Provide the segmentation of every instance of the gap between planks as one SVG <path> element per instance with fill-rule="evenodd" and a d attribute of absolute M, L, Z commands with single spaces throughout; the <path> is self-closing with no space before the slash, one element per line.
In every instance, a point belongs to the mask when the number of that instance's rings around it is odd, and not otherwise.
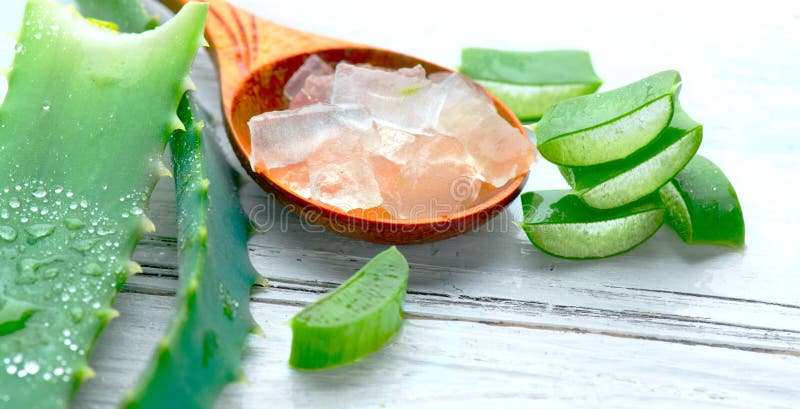
<path fill-rule="evenodd" d="M 762 353 L 800 357 L 800 350 L 788 348 L 781 348 L 708 341 L 694 339 L 662 336 L 650 334 L 635 333 L 566 325 L 558 325 L 496 319 L 416 311 L 404 313 L 405 318 L 411 320 L 442 321 L 464 322 L 494 326 L 509 327 L 538 330 L 601 335 L 620 338 L 672 343 L 695 346 L 704 346 Z M 173 275 L 144 272 L 138 275 L 136 281 L 148 281 L 161 280 L 153 285 L 137 282 L 127 283 L 122 291 L 126 293 L 156 296 L 175 297 L 178 278 Z M 262 297 L 257 294 L 251 297 L 250 302 L 264 304 L 300 307 L 307 305 L 308 301 L 290 299 L 268 298 Z M 276 290 L 291 292 L 301 292 L 315 294 L 325 294 L 325 290 L 308 290 L 282 286 L 280 284 L 271 286 L 265 291 Z M 419 295 L 413 291 L 409 291 L 409 295 Z M 696 324 L 708 324 L 702 322 Z"/>

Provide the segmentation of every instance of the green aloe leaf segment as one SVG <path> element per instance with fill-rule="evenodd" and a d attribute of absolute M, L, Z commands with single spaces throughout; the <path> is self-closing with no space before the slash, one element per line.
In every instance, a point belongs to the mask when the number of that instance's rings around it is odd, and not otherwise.
<path fill-rule="evenodd" d="M 639 245 L 656 232 L 663 222 L 665 211 L 657 197 L 648 197 L 630 205 L 610 210 L 601 210 L 589 207 L 576 196 L 565 190 L 548 190 L 544 191 L 524 193 L 521 197 L 524 219 L 520 225 L 534 245 L 546 253 L 560 257 L 580 259 L 607 257 L 627 251 Z"/>
<path fill-rule="evenodd" d="M 530 52 L 500 50 L 477 48 L 467 48 L 462 50 L 460 71 L 478 82 L 498 97 L 522 120 L 534 120 L 540 118 L 549 107 L 558 102 L 571 98 L 595 92 L 602 82 L 594 71 L 589 54 L 585 51 L 573 50 L 561 50 Z"/>
<path fill-rule="evenodd" d="M 651 143 L 669 123 L 673 115 L 674 99 L 681 83 L 680 75 L 675 71 L 664 71 L 623 87 L 611 91 L 574 98 L 555 104 L 544 115 L 536 127 L 537 148 L 544 157 L 555 164 L 570 166 L 590 166 L 626 158 Z"/>
<path fill-rule="evenodd" d="M 682 109 L 677 108 L 672 120 L 655 141 L 628 158 L 604 164 L 586 167 L 559 167 L 565 178 L 573 187 L 576 195 L 590 206 L 600 209 L 608 209 L 622 206 L 640 199 L 656 191 L 680 171 L 696 153 L 702 141 L 702 125 L 692 120 Z"/>
<path fill-rule="evenodd" d="M 404 257 L 396 248 L 392 247 L 376 256 L 354 275 L 335 290 L 317 302 L 307 307 L 295 316 L 291 322 L 293 337 L 290 364 L 295 367 L 305 369 L 320 369 L 348 363 L 376 350 L 388 341 L 399 329 L 403 320 L 401 309 L 408 281 L 409 267 Z"/>
<path fill-rule="evenodd" d="M 188 72 L 197 50 L 202 43 L 207 4 L 192 3 L 161 28 L 137 35 L 125 35 L 93 25 L 71 9 L 46 0 L 33 0 L 27 6 L 5 101 L 0 109 L 0 161 L 6 169 L 0 175 L 0 364 L 0 401 L 3 406 L 32 409 L 66 408 L 75 389 L 94 372 L 86 364 L 98 332 L 117 314 L 110 306 L 127 277 L 140 269 L 129 257 L 142 234 L 154 227 L 144 214 L 153 185 L 164 172 L 160 159 L 170 133 L 183 126 L 176 114 L 177 104 L 189 85 Z"/>
<path fill-rule="evenodd" d="M 742 247 L 745 242 L 745 228 L 741 206 L 734 188 L 720 168 L 707 158 L 697 154 L 678 175 L 661 189 L 659 193 L 668 210 L 668 223 L 684 241 L 690 244 L 715 244 Z"/>

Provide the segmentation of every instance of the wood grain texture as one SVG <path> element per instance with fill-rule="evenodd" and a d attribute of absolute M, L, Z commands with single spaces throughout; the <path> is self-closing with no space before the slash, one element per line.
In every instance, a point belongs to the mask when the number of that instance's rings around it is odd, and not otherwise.
<path fill-rule="evenodd" d="M 286 322 L 301 308 L 277 303 L 256 302 L 252 310 L 267 334 L 267 339 L 251 338 L 245 367 L 249 384 L 240 384 L 228 389 L 218 404 L 218 408 L 311 408 L 334 407 L 363 408 L 453 408 L 494 406 L 498 407 L 593 408 L 597 407 L 640 408 L 643 404 L 657 408 L 693 407 L 706 408 L 745 408 L 764 407 L 793 409 L 792 399 L 799 399 L 800 372 L 794 357 L 717 348 L 611 337 L 600 335 L 445 320 L 412 318 L 407 320 L 400 334 L 384 349 L 352 365 L 322 372 L 306 372 L 289 369 L 287 362 L 290 350 L 291 331 Z M 89 409 L 112 407 L 149 354 L 152 341 L 166 325 L 173 310 L 172 297 L 122 293 L 118 305 L 123 314 L 102 337 L 95 354 L 95 368 L 100 376 L 85 386 L 78 398 L 77 407 Z"/>
<path fill-rule="evenodd" d="M 244 367 L 250 382 L 227 389 L 218 408 L 391 408 L 494 407 L 589 408 L 795 408 L 800 407 L 800 221 L 797 211 L 800 195 L 793 185 L 800 177 L 797 131 L 800 60 L 800 3 L 782 0 L 759 3 L 760 7 L 679 1 L 658 9 L 631 0 L 604 4 L 575 0 L 550 4 L 510 2 L 473 10 L 468 3 L 445 25 L 419 12 L 420 8 L 442 16 L 450 7 L 411 0 L 399 11 L 378 2 L 345 4 L 240 0 L 235 3 L 286 25 L 359 42 L 373 43 L 426 58 L 446 66 L 456 66 L 460 47 L 474 45 L 522 49 L 581 48 L 590 50 L 607 90 L 665 68 L 677 68 L 685 78 L 681 99 L 688 112 L 705 125 L 705 139 L 700 152 L 722 166 L 741 197 L 747 225 L 747 249 L 737 252 L 711 246 L 686 246 L 667 228 L 633 252 L 611 259 L 586 262 L 559 260 L 536 251 L 512 222 L 520 216 L 517 202 L 486 227 L 443 242 L 401 247 L 412 267 L 406 309 L 410 319 L 399 337 L 385 349 L 352 366 L 320 373 L 296 372 L 286 366 L 290 345 L 288 317 L 344 280 L 385 247 L 343 238 L 302 223 L 250 182 L 242 192 L 243 205 L 262 232 L 249 241 L 254 265 L 272 281 L 272 288 L 253 291 L 254 313 L 267 338 L 251 337 Z M 144 238 L 135 256 L 146 272 L 130 279 L 117 305 L 123 315 L 102 336 L 92 362 L 99 376 L 80 391 L 76 408 L 110 409 L 135 379 L 172 313 L 176 282 L 175 209 L 171 180 L 159 184 L 148 211 L 159 231 Z M 217 79 L 208 56 L 199 57 L 193 76 L 205 108 L 214 116 L 208 131 L 231 156 L 221 121 Z M 565 188 L 556 168 L 542 161 L 535 165 L 526 189 Z M 403 30 L 413 20 L 416 30 Z"/>

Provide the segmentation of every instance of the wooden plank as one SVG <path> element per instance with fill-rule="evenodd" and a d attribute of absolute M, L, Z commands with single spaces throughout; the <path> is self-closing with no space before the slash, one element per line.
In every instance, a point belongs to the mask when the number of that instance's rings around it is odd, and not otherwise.
<path fill-rule="evenodd" d="M 387 347 L 355 364 L 328 371 L 314 372 L 294 371 L 287 366 L 291 335 L 287 322 L 299 307 L 260 302 L 253 305 L 254 316 L 267 334 L 266 338 L 250 337 L 244 367 L 250 383 L 236 385 L 226 390 L 217 408 L 319 408 L 323 407 L 374 408 L 382 407 L 449 408 L 494 405 L 501 407 L 598 407 L 637 408 L 643 407 L 744 408 L 764 407 L 793 409 L 800 400 L 800 358 L 727 349 L 612 337 L 600 335 L 433 319 L 409 319 L 401 332 Z M 170 297 L 122 293 L 116 305 L 122 315 L 102 334 L 91 363 L 99 375 L 80 390 L 75 406 L 88 409 L 112 407 L 135 380 L 172 314 L 174 298 Z"/>

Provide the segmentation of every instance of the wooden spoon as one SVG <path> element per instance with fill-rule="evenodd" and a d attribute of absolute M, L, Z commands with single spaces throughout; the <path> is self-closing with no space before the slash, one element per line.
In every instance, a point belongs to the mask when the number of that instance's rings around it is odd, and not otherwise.
<path fill-rule="evenodd" d="M 344 60 L 354 63 L 366 63 L 393 69 L 421 64 L 428 73 L 452 70 L 400 53 L 321 36 L 284 27 L 257 17 L 222 0 L 209 0 L 210 6 L 206 32 L 220 75 L 222 108 L 224 113 L 230 142 L 243 167 L 263 189 L 305 220 L 346 236 L 378 243 L 403 244 L 429 242 L 448 238 L 475 228 L 495 216 L 518 195 L 527 177 L 527 173 L 518 177 L 479 200 L 478 204 L 466 210 L 434 219 L 399 220 L 368 213 L 352 214 L 322 203 L 302 197 L 270 178 L 265 169 L 252 170 L 249 160 L 250 152 L 250 134 L 247 122 L 253 116 L 268 111 L 286 109 L 289 103 L 283 95 L 283 86 L 309 55 L 317 54 L 328 63 L 337 63 Z M 490 94 L 499 114 L 524 134 L 525 130 L 510 110 L 495 97 Z M 161 0 L 168 7 L 176 12 L 189 0 Z"/>

